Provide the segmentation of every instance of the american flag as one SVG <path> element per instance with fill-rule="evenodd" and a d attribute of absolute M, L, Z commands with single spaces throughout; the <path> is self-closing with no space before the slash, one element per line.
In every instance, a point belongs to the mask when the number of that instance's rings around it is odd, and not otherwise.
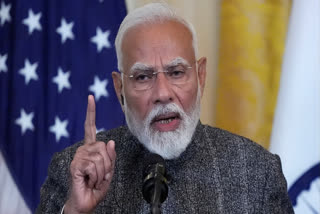
<path fill-rule="evenodd" d="M 40 188 L 46 178 L 48 165 L 53 154 L 82 139 L 84 134 L 83 128 L 88 94 L 94 94 L 96 102 L 97 118 L 96 122 L 97 130 L 106 130 L 124 124 L 124 117 L 114 91 L 111 72 L 117 69 L 117 63 L 114 45 L 115 37 L 119 26 L 126 13 L 124 0 L 0 0 L 0 148 L 8 167 L 17 186 L 29 208 L 34 211 L 39 202 Z"/>

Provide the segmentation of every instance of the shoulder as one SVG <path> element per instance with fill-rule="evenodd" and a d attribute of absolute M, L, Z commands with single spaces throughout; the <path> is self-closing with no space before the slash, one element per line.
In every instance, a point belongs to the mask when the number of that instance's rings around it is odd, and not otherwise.
<path fill-rule="evenodd" d="M 216 150 L 216 154 L 219 158 L 226 159 L 230 161 L 246 161 L 247 164 L 262 163 L 264 166 L 267 163 L 273 165 L 278 165 L 280 160 L 278 156 L 271 153 L 266 149 L 257 143 L 247 138 L 230 132 L 219 128 L 213 127 L 207 125 L 203 125 L 203 132 L 208 142 L 206 146 L 212 147 Z"/>
<path fill-rule="evenodd" d="M 280 159 L 278 155 L 273 154 L 263 147 L 255 142 L 243 136 L 237 135 L 225 130 L 208 126 L 204 126 L 204 134 L 210 139 L 207 145 L 209 148 L 213 148 L 215 160 L 218 162 L 221 174 L 227 176 L 231 174 L 235 176 L 239 176 L 239 173 L 246 173 L 246 180 L 251 180 L 252 183 L 261 182 L 262 186 L 266 184 L 267 180 L 270 180 L 270 176 L 281 180 L 282 187 L 286 187 Z"/>
<path fill-rule="evenodd" d="M 203 132 L 207 139 L 206 143 L 207 149 L 213 151 L 211 153 L 216 164 L 219 169 L 219 173 L 224 183 L 226 189 L 228 189 L 231 182 L 241 187 L 243 191 L 247 191 L 249 202 L 253 204 L 254 201 L 261 200 L 263 209 L 267 211 L 266 213 L 293 213 L 291 204 L 287 192 L 287 184 L 284 176 L 282 170 L 281 162 L 279 156 L 271 153 L 260 145 L 245 137 L 234 134 L 225 130 L 208 126 L 203 126 Z"/>

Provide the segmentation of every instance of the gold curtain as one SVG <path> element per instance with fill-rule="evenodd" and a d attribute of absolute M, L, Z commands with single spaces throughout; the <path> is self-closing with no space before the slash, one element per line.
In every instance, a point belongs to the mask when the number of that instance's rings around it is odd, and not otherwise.
<path fill-rule="evenodd" d="M 279 83 L 281 67 L 289 15 L 291 4 L 291 0 L 225 0 L 221 2 L 221 15 L 220 38 L 217 91 L 216 122 L 217 126 L 249 138 L 268 148 Z"/>

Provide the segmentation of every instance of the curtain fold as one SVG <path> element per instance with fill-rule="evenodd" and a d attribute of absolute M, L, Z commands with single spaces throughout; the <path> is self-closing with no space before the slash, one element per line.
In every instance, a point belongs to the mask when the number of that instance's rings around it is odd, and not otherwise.
<path fill-rule="evenodd" d="M 219 57 L 217 89 L 216 124 L 217 126 L 246 137 L 250 138 L 268 148 L 273 119 L 274 110 L 278 91 L 281 66 L 289 14 L 291 5 L 291 1 L 287 0 L 234 0 L 232 1 L 222 1 L 221 6 L 221 19 Z"/>

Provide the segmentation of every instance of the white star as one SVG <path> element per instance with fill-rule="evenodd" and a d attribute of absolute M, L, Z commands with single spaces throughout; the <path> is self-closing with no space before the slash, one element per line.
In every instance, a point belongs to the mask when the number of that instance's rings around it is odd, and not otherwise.
<path fill-rule="evenodd" d="M 0 74 L 3 70 L 3 72 L 7 72 L 7 67 L 6 62 L 7 58 L 7 54 L 1 55 L 0 53 Z"/>
<path fill-rule="evenodd" d="M 58 117 L 55 117 L 55 124 L 51 126 L 50 125 L 49 131 L 55 134 L 56 142 L 59 142 L 61 137 L 69 137 L 69 134 L 66 128 L 68 124 L 68 120 L 61 121 Z"/>
<path fill-rule="evenodd" d="M 65 19 L 66 18 L 62 18 L 61 20 L 61 24 L 59 28 L 57 28 L 56 32 L 60 34 L 61 36 L 61 42 L 63 43 L 68 39 L 72 40 L 74 39 L 74 35 L 72 31 L 72 30 L 74 23 L 74 22 L 67 23 Z"/>
<path fill-rule="evenodd" d="M 15 123 L 21 127 L 21 131 L 22 135 L 29 129 L 32 131 L 34 130 L 34 126 L 32 122 L 33 116 L 34 118 L 34 113 L 32 112 L 28 114 L 26 113 L 24 109 L 21 109 L 20 114 L 20 118 L 16 119 L 15 122 Z"/>
<path fill-rule="evenodd" d="M 97 46 L 97 51 L 100 52 L 104 48 L 102 47 L 110 48 L 111 46 L 108 40 L 109 34 L 110 36 L 110 31 L 108 30 L 104 32 L 102 31 L 100 27 L 97 27 L 96 31 L 96 35 L 95 36 L 91 38 L 91 42 L 95 43 Z"/>
<path fill-rule="evenodd" d="M 105 131 L 105 129 L 103 128 L 99 129 L 96 129 L 96 134 L 100 132 Z"/>
<path fill-rule="evenodd" d="M 52 81 L 57 84 L 58 88 L 58 92 L 61 93 L 64 87 L 65 88 L 70 89 L 71 87 L 71 85 L 68 78 L 70 77 L 70 72 L 65 72 L 65 74 L 61 68 L 58 68 L 58 72 L 57 76 L 54 77 Z"/>
<path fill-rule="evenodd" d="M 89 87 L 89 91 L 93 92 L 96 100 L 97 101 L 99 100 L 101 96 L 103 96 L 108 97 L 109 95 L 107 90 L 106 87 L 108 83 L 108 79 L 106 79 L 102 81 L 100 81 L 100 80 L 96 75 L 94 79 L 94 84 Z"/>
<path fill-rule="evenodd" d="M 34 64 L 31 64 L 29 60 L 27 59 L 25 60 L 25 64 L 24 68 L 22 68 L 19 72 L 19 74 L 23 75 L 25 78 L 25 84 L 28 85 L 28 83 L 31 81 L 29 80 L 35 79 L 33 80 L 38 80 L 38 76 L 36 72 L 36 71 L 38 64 L 36 61 Z"/>
<path fill-rule="evenodd" d="M 41 31 L 42 29 L 40 22 L 41 14 L 41 12 L 37 13 L 39 14 L 34 14 L 32 10 L 33 9 L 29 9 L 28 13 L 28 17 L 23 20 L 23 24 L 27 25 L 28 27 L 29 34 L 33 34 L 31 33 L 35 30 L 37 30 Z"/>
<path fill-rule="evenodd" d="M 11 6 L 11 4 L 5 5 L 5 3 L 3 2 L 1 3 L 0 14 L 1 26 L 5 24 L 6 21 L 10 22 L 11 20 L 10 12 Z"/>

